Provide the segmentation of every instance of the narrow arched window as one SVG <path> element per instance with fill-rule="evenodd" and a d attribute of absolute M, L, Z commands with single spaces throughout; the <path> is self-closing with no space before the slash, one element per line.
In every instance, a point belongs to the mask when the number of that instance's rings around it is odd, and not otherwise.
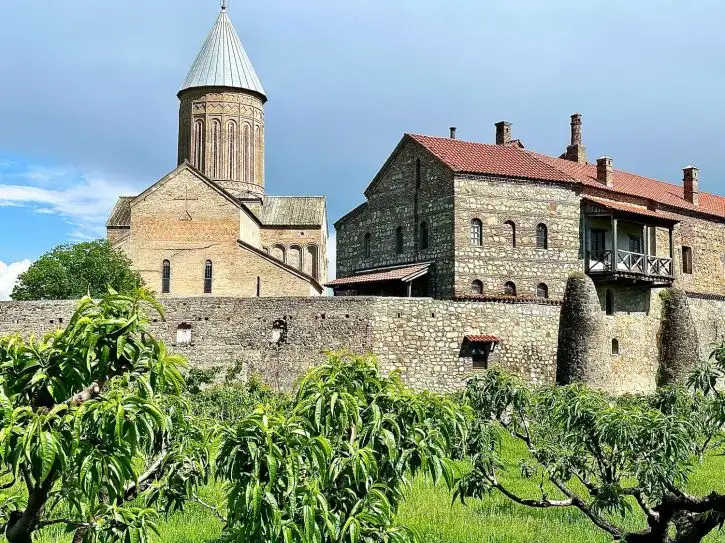
<path fill-rule="evenodd" d="M 404 243 L 403 234 L 403 230 L 401 226 L 398 226 L 395 231 L 395 249 L 397 254 L 402 254 L 403 252 Z"/>
<path fill-rule="evenodd" d="M 251 148 L 252 144 L 251 139 L 251 130 L 249 124 L 245 124 L 243 131 L 243 140 L 244 162 L 243 166 L 244 174 L 244 182 L 251 183 Z"/>
<path fill-rule="evenodd" d="M 548 231 L 546 225 L 541 223 L 536 226 L 536 247 L 539 249 L 548 249 Z"/>
<path fill-rule="evenodd" d="M 170 277 L 171 273 L 170 262 L 169 260 L 164 260 L 162 266 L 162 293 L 170 293 Z"/>
<path fill-rule="evenodd" d="M 472 219 L 470 225 L 470 236 L 471 244 L 475 246 L 481 246 L 483 243 L 483 225 L 481 219 Z"/>
<path fill-rule="evenodd" d="M 211 132 L 212 140 L 212 178 L 216 179 L 221 177 L 221 124 L 219 120 L 215 119 L 212 122 L 212 128 Z"/>
<path fill-rule="evenodd" d="M 420 158 L 416 159 L 415 172 L 415 184 L 416 190 L 419 190 L 421 186 L 421 163 Z"/>
<path fill-rule="evenodd" d="M 272 246 L 270 254 L 275 258 L 283 262 L 286 262 L 286 250 L 284 246 L 278 244 L 273 246 Z"/>
<path fill-rule="evenodd" d="M 421 249 L 428 249 L 429 244 L 429 240 L 428 225 L 426 221 L 420 223 L 419 234 L 419 241 Z"/>
<path fill-rule="evenodd" d="M 545 283 L 541 283 L 537 285 L 537 297 L 542 298 L 548 298 L 549 296 L 549 292 L 548 287 Z"/>
<path fill-rule="evenodd" d="M 228 164 L 227 176 L 229 180 L 235 180 L 238 178 L 237 169 L 237 159 L 238 155 L 237 142 L 237 124 L 233 121 L 229 121 L 227 125 L 227 139 L 228 155 L 227 166 Z"/>
<path fill-rule="evenodd" d="M 363 250 L 364 258 L 370 258 L 371 254 L 371 235 L 369 232 L 364 234 L 363 245 Z"/>
<path fill-rule="evenodd" d="M 609 289 L 607 289 L 605 295 L 605 309 L 606 315 L 614 315 L 614 297 L 613 292 Z"/>
<path fill-rule="evenodd" d="M 319 279 L 319 253 L 317 245 L 311 245 L 306 247 L 305 254 L 305 272 L 310 275 L 315 279 Z"/>
<path fill-rule="evenodd" d="M 516 247 L 516 224 L 512 221 L 506 221 L 504 224 L 506 228 L 506 234 L 511 247 Z"/>
<path fill-rule="evenodd" d="M 204 148 L 205 144 L 204 123 L 202 119 L 195 120 L 194 129 L 194 149 L 193 164 L 198 170 L 203 171 L 204 167 Z"/>
<path fill-rule="evenodd" d="M 482 281 L 478 280 L 474 280 L 471 284 L 471 294 L 475 295 L 479 295 L 483 294 L 483 285 Z"/>
<path fill-rule="evenodd" d="M 611 343 L 612 347 L 611 346 L 611 351 L 613 355 L 618 355 L 619 353 L 619 344 L 618 339 L 614 338 Z"/>
<path fill-rule="evenodd" d="M 303 256 L 302 249 L 299 245 L 294 245 L 289 247 L 289 260 L 288 264 L 296 269 L 303 271 Z"/>
<path fill-rule="evenodd" d="M 212 291 L 212 283 L 213 273 L 212 262 L 208 259 L 205 264 L 204 275 L 204 293 L 209 295 Z"/>
<path fill-rule="evenodd" d="M 257 276 L 256 287 L 256 296 L 259 297 L 261 296 L 261 277 L 259 276 Z"/>
<path fill-rule="evenodd" d="M 517 295 L 515 282 L 514 283 L 510 281 L 504 284 L 504 294 L 510 296 L 515 296 Z"/>
<path fill-rule="evenodd" d="M 257 169 L 258 163 L 257 165 L 258 157 L 262 154 L 260 153 L 261 137 L 261 130 L 260 125 L 255 125 L 253 139 L 251 146 L 250 153 L 251 167 L 251 182 L 256 182 Z"/>

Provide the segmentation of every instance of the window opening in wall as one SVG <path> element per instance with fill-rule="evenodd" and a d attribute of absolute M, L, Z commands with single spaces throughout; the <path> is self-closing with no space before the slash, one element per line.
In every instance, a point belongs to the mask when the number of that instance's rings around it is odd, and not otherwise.
<path fill-rule="evenodd" d="M 483 294 L 483 285 L 482 281 L 478 280 L 474 280 L 471 285 L 471 294 L 475 295 L 479 295 Z"/>
<path fill-rule="evenodd" d="M 537 297 L 542 298 L 547 298 L 549 297 L 549 293 L 548 286 L 544 283 L 540 283 L 537 287 Z"/>
<path fill-rule="evenodd" d="M 682 246 L 682 274 L 693 274 L 693 259 L 692 248 L 687 246 Z"/>
<path fill-rule="evenodd" d="M 541 223 L 537 225 L 536 232 L 536 244 L 537 248 L 542 249 L 548 249 L 548 230 L 545 224 Z"/>
<path fill-rule="evenodd" d="M 363 241 L 363 249 L 364 257 L 366 258 L 370 258 L 371 254 L 371 235 L 368 231 L 368 233 L 365 233 Z"/>
<path fill-rule="evenodd" d="M 510 281 L 504 284 L 504 294 L 510 296 L 516 296 L 516 284 Z"/>
<path fill-rule="evenodd" d="M 507 233 L 511 247 L 516 247 L 516 224 L 512 221 L 507 221 L 504 223 L 507 229 Z"/>
<path fill-rule="evenodd" d="M 471 244 L 475 246 L 481 246 L 483 243 L 483 225 L 481 219 L 472 219 L 470 226 L 470 236 Z"/>
<path fill-rule="evenodd" d="M 635 253 L 642 254 L 642 237 L 635 235 L 628 235 L 629 245 L 629 251 Z"/>
<path fill-rule="evenodd" d="M 490 356 L 495 350 L 500 340 L 497 337 L 488 335 L 472 335 L 470 336 L 465 336 L 460 355 L 462 357 L 470 357 L 472 362 L 472 367 L 476 369 L 487 369 L 489 365 Z"/>
<path fill-rule="evenodd" d="M 192 326 L 187 323 L 182 323 L 178 325 L 177 330 L 176 341 L 177 345 L 190 345 L 192 341 Z"/>
<path fill-rule="evenodd" d="M 398 226 L 395 231 L 395 248 L 397 254 L 403 254 L 403 231 L 401 226 Z"/>
<path fill-rule="evenodd" d="M 204 293 L 209 295 L 212 291 L 212 281 L 213 273 L 212 262 L 208 259 L 205 264 L 204 277 Z"/>
<path fill-rule="evenodd" d="M 261 296 L 261 277 L 259 276 L 257 276 L 256 285 L 256 296 L 259 297 Z"/>
<path fill-rule="evenodd" d="M 605 252 L 605 231 L 600 229 L 590 229 L 590 245 L 591 257 L 596 260 L 603 260 Z"/>
<path fill-rule="evenodd" d="M 605 293 L 605 309 L 606 315 L 614 315 L 614 296 L 612 290 L 607 289 Z"/>
<path fill-rule="evenodd" d="M 228 161 L 227 159 L 228 170 L 227 175 L 230 180 L 237 180 L 237 136 L 236 123 L 233 121 L 229 121 L 228 124 L 227 136 L 228 150 Z"/>
<path fill-rule="evenodd" d="M 421 185 L 421 163 L 420 159 L 416 159 L 416 163 L 415 182 L 416 190 L 419 190 Z"/>
<path fill-rule="evenodd" d="M 216 179 L 221 176 L 221 124 L 216 118 L 212 122 L 212 177 Z"/>
<path fill-rule="evenodd" d="M 162 266 L 162 293 L 170 293 L 170 260 L 164 260 Z"/>
<path fill-rule="evenodd" d="M 611 351 L 613 355 L 618 355 L 619 353 L 619 344 L 618 339 L 614 338 L 611 343 Z"/>
<path fill-rule="evenodd" d="M 270 342 L 276 344 L 285 343 L 287 336 L 287 322 L 283 319 L 278 319 L 273 322 Z"/>
<path fill-rule="evenodd" d="M 420 249 L 428 249 L 429 242 L 428 237 L 428 227 L 427 222 L 423 221 L 420 225 L 419 233 L 420 241 Z"/>

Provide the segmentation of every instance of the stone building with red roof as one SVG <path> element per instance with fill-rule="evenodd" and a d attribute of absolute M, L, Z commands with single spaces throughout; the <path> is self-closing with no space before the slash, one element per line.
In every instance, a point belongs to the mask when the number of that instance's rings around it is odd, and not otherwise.
<path fill-rule="evenodd" d="M 648 299 L 650 289 L 676 285 L 695 295 L 725 295 L 725 197 L 699 192 L 697 167 L 685 166 L 681 184 L 673 184 L 616 169 L 610 156 L 589 163 L 582 139 L 581 114 L 571 115 L 571 142 L 558 158 L 527 150 L 520 140 L 512 138 L 511 123 L 497 122 L 495 145 L 457 140 L 453 128 L 449 138 L 406 134 L 365 191 L 366 201 L 336 222 L 338 279 L 328 284 L 337 294 L 423 296 L 444 299 L 513 296 L 520 298 L 562 298 L 569 273 L 581 270 L 596 282 L 603 306 L 609 302 L 611 312 L 624 308 L 634 300 Z"/>

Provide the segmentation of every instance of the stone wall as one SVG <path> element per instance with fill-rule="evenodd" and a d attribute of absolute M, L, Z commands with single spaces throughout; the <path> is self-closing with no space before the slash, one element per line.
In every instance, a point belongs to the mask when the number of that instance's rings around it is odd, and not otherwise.
<path fill-rule="evenodd" d="M 242 373 L 258 372 L 273 386 L 288 387 L 303 370 L 323 360 L 322 351 L 326 349 L 377 353 L 384 371 L 400 370 L 406 382 L 416 387 L 439 391 L 451 391 L 461 386 L 465 378 L 475 373 L 472 360 L 463 348 L 465 335 L 490 334 L 502 340 L 489 359 L 490 365 L 500 365 L 535 383 L 554 382 L 560 306 L 532 303 L 436 300 L 425 298 L 336 297 L 280 298 L 211 298 L 165 298 L 166 321 L 156 318 L 152 324 L 154 332 L 177 352 L 187 357 L 193 366 L 204 368 L 242 363 Z M 658 344 L 661 307 L 660 291 L 619 287 L 613 290 L 616 315 L 604 317 L 605 342 L 602 360 L 604 378 L 593 385 L 614 392 L 642 392 L 654 389 L 659 357 Z M 37 335 L 66 325 L 75 305 L 73 301 L 0 302 L 0 336 L 16 333 Z M 725 299 L 690 298 L 689 303 L 698 334 L 701 357 L 709 355 L 712 342 L 725 336 Z M 178 344 L 178 330 L 191 326 L 191 344 Z M 606 290 L 597 286 L 604 313 Z M 618 341 L 618 354 L 611 351 L 611 339 Z"/>

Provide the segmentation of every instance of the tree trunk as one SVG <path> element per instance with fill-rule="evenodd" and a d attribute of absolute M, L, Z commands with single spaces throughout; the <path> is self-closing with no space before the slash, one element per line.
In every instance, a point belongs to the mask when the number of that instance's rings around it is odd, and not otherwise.
<path fill-rule="evenodd" d="M 683 513 L 674 517 L 674 522 L 676 529 L 676 535 L 673 543 L 699 543 L 713 530 L 725 521 L 725 513 L 710 511 L 705 513 Z"/>
<path fill-rule="evenodd" d="M 74 533 L 73 540 L 72 538 L 72 543 L 82 543 L 88 528 L 84 527 L 78 527 Z"/>

